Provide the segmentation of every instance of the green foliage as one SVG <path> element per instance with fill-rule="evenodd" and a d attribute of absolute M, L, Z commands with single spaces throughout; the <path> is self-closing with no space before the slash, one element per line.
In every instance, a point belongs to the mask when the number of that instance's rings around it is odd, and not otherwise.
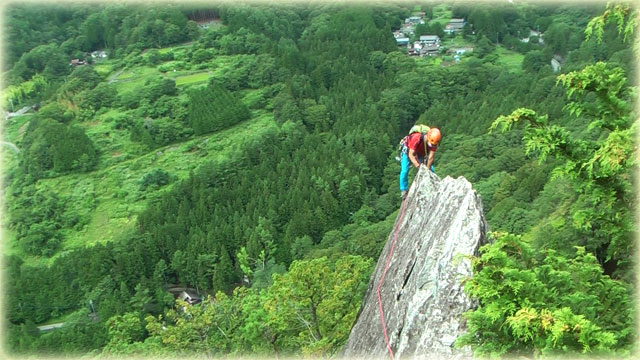
<path fill-rule="evenodd" d="M 100 110 L 101 108 L 110 107 L 116 103 L 117 99 L 117 92 L 114 86 L 106 83 L 99 83 L 94 89 L 80 93 L 74 97 L 74 101 L 79 104 L 83 108 L 90 109 L 94 111 Z"/>
<path fill-rule="evenodd" d="M 67 80 L 57 91 L 59 100 L 66 101 L 73 101 L 77 93 L 78 94 L 90 90 L 97 86 L 101 79 L 98 73 L 94 69 L 93 67 L 87 66 L 79 66 L 74 69 L 67 79 Z M 78 100 L 82 99 L 80 96 Z"/>
<path fill-rule="evenodd" d="M 269 355 L 275 353 L 295 354 L 301 351 L 306 354 L 325 355 L 335 354 L 346 341 L 363 297 L 373 261 L 356 256 L 346 256 L 333 263 L 324 258 L 307 261 L 294 262 L 287 274 L 274 276 L 274 282 L 265 290 L 256 291 L 245 288 L 236 288 L 231 297 L 219 291 L 214 299 L 209 297 L 200 304 L 192 306 L 178 299 L 175 308 L 158 317 L 148 316 L 144 319 L 149 336 L 143 341 L 141 337 L 143 323 L 136 312 L 111 318 L 108 322 L 109 330 L 109 343 L 102 352 L 106 354 L 131 354 L 146 355 L 162 353 L 175 355 L 196 353 L 212 356 L 232 353 Z"/>
<path fill-rule="evenodd" d="M 220 85 L 213 83 L 202 89 L 195 89 L 190 92 L 189 110 L 189 122 L 195 133 L 198 135 L 220 130 L 231 126 L 239 122 L 246 120 L 250 117 L 250 113 L 246 106 L 231 93 Z"/>
<path fill-rule="evenodd" d="M 346 8 L 314 4 L 302 7 L 221 5 L 202 10 L 200 5 L 137 7 L 113 4 L 52 11 L 12 8 L 8 26 L 14 68 L 8 75 L 15 84 L 3 94 L 17 106 L 43 99 L 45 104 L 19 141 L 26 119 L 8 121 L 9 133 L 30 162 L 24 170 L 11 168 L 7 175 L 11 236 L 16 233 L 21 245 L 9 248 L 20 256 L 8 260 L 8 315 L 12 348 L 25 352 L 49 349 L 123 355 L 179 356 L 194 351 L 203 356 L 303 354 L 326 356 L 335 354 L 347 337 L 368 278 L 364 257 L 377 258 L 388 236 L 398 208 L 397 175 L 400 167 L 393 159 L 393 145 L 416 122 L 442 127 L 444 137 L 436 158 L 438 175 L 466 176 L 482 196 L 491 227 L 526 233 L 536 247 L 556 249 L 555 255 L 592 269 L 592 258 L 575 257 L 575 244 L 586 246 L 602 262 L 611 230 L 621 235 L 621 228 L 610 228 L 607 219 L 617 211 L 622 220 L 629 221 L 629 210 L 612 201 L 616 197 L 630 198 L 628 178 L 633 146 L 626 73 L 605 66 L 564 80 L 574 89 L 566 109 L 579 117 L 565 116 L 565 94 L 548 71 L 515 72 L 502 66 L 507 46 L 522 52 L 543 47 L 524 45 L 517 39 L 532 29 L 555 31 L 560 49 L 575 49 L 582 35 L 558 32 L 586 24 L 589 11 L 574 7 L 502 6 L 478 8 L 456 3 L 454 15 L 468 20 L 463 37 L 476 30 L 479 55 L 450 66 L 416 60 L 397 50 L 392 32 L 411 11 L 396 4 Z M 605 308 L 603 320 L 595 320 L 578 295 L 552 308 L 527 304 L 505 318 L 503 328 L 530 344 L 544 337 L 573 349 L 627 347 L 625 312 L 619 321 Z M 66 166 L 67 159 L 54 156 L 58 139 L 68 132 L 71 112 L 72 108 L 88 136 L 106 156 L 100 168 L 86 177 L 53 171 L 55 161 Z M 568 73 L 582 65 L 612 58 L 625 69 L 631 68 L 631 51 L 615 37 L 617 28 L 606 27 L 601 45 L 592 39 L 570 52 L 563 67 Z M 108 49 L 109 59 L 99 59 L 102 75 L 127 67 L 111 86 L 90 66 L 74 67 L 71 75 L 61 79 L 46 56 L 72 58 L 99 47 Z M 550 136 L 533 125 L 501 136 L 484 134 L 491 121 L 520 107 L 532 108 L 524 116 L 554 127 Z M 598 191 L 577 191 L 570 175 L 549 180 L 550 170 L 568 161 L 558 153 L 575 145 L 571 153 L 586 161 L 570 168 L 599 182 Z M 172 312 L 173 296 L 162 288 L 168 283 L 195 287 L 201 294 L 218 292 L 214 301 L 191 307 L 180 302 Z M 38 336 L 36 323 L 82 308 L 85 323 Z M 188 17 L 203 15 L 224 21 L 203 32 Z M 206 89 L 196 84 L 177 87 L 173 79 L 190 81 L 206 75 L 216 79 Z M 438 33 L 438 22 L 452 17 L 447 4 L 436 7 L 438 20 L 428 26 Z M 571 331 L 541 330 L 549 316 Z M 210 134 L 233 125 L 248 136 L 226 138 L 225 132 Z M 74 170 L 91 167 L 90 153 L 76 158 Z M 90 323 L 86 309 L 91 299 L 101 320 Z M 189 38 L 197 41 L 174 48 L 148 49 Z M 621 174 L 614 196 L 605 185 L 615 173 Z M 145 154 L 146 150 L 190 139 L 195 134 L 207 136 Z M 524 154 L 530 132 L 555 150 L 532 143 Z M 535 52 L 528 59 L 533 70 L 545 61 Z M 542 154 L 547 160 L 538 165 L 527 157 Z M 73 234 L 73 247 L 67 242 L 59 253 L 59 242 Z M 184 179 L 157 191 L 174 176 Z M 506 61 L 517 63 L 525 56 L 517 54 Z M 251 132 L 271 123 L 258 137 Z M 621 90 L 609 97 L 606 87 Z M 564 282 L 557 289 L 575 290 Z M 39 30 L 38 40 L 27 27 Z M 613 299 L 629 300 L 615 292 Z M 610 113 L 606 119 L 591 114 Z M 532 249 L 538 262 L 544 257 Z"/>
<path fill-rule="evenodd" d="M 143 324 L 140 318 L 140 313 L 134 312 L 136 313 L 127 313 L 123 315 L 118 315 L 110 318 L 106 323 L 108 330 L 110 341 L 105 347 L 103 351 L 109 353 L 118 353 L 117 349 L 112 349 L 122 344 L 129 344 L 133 342 L 143 340 L 144 330 Z"/>
<path fill-rule="evenodd" d="M 52 119 L 64 123 L 68 123 L 74 116 L 70 109 L 58 102 L 51 102 L 41 107 L 38 112 L 38 117 L 45 119 Z"/>
<path fill-rule="evenodd" d="M 169 173 L 162 169 L 156 169 L 151 172 L 147 173 L 142 179 L 140 185 L 140 189 L 144 191 L 147 187 L 151 185 L 155 185 L 159 187 L 169 184 L 170 180 L 170 176 Z"/>
<path fill-rule="evenodd" d="M 607 8 L 602 15 L 592 18 L 584 31 L 587 39 L 588 39 L 594 36 L 601 42 L 602 40 L 604 32 L 604 28 L 607 23 L 615 23 L 619 34 L 622 34 L 624 42 L 630 41 L 634 34 L 637 26 L 637 10 L 633 9 L 631 5 L 626 3 L 617 3 L 614 2 L 607 4 Z"/>
<path fill-rule="evenodd" d="M 61 328 L 44 332 L 38 330 L 35 324 L 31 320 L 25 324 L 14 326 L 7 340 L 7 347 L 8 353 L 21 356 L 38 354 L 35 356 L 58 356 L 61 354 L 67 354 L 71 356 L 79 356 L 105 344 L 107 339 L 107 333 L 100 323 L 92 321 L 87 310 L 83 309 L 75 312 L 66 318 L 65 325 Z"/>
<path fill-rule="evenodd" d="M 205 299 L 201 305 L 192 306 L 181 300 L 177 300 L 175 309 L 167 311 L 166 315 L 155 318 L 151 316 L 146 317 L 146 328 L 150 335 L 143 345 L 156 344 L 160 349 L 154 351 L 163 351 L 167 354 L 191 354 L 195 353 L 213 355 L 227 353 L 238 346 L 234 342 L 239 340 L 235 338 L 243 320 L 242 307 L 244 296 L 243 291 L 237 291 L 232 298 L 221 292 L 217 293 L 215 299 L 209 298 Z M 144 346 L 132 347 L 137 353 L 150 354 Z"/>
<path fill-rule="evenodd" d="M 166 78 L 158 77 L 146 81 L 144 86 L 138 91 L 130 92 L 120 95 L 120 103 L 126 108 L 136 108 L 145 102 L 150 105 L 153 104 L 164 95 L 172 96 L 177 94 L 177 89 L 174 80 Z"/>
<path fill-rule="evenodd" d="M 536 154 L 542 164 L 550 155 L 560 159 L 565 163 L 554 170 L 554 176 L 568 176 L 574 183 L 574 188 L 579 197 L 573 208 L 574 226 L 588 236 L 587 249 L 596 252 L 602 264 L 611 261 L 622 270 L 621 276 L 629 270 L 633 245 L 632 236 L 634 229 L 630 210 L 634 207 L 630 175 L 636 164 L 635 155 L 637 149 L 632 136 L 635 132 L 635 126 L 631 126 L 633 114 L 630 107 L 629 91 L 624 74 L 620 68 L 612 68 L 603 63 L 597 63 L 582 70 L 558 76 L 558 80 L 567 90 L 567 95 L 570 101 L 564 108 L 576 116 L 585 116 L 591 120 L 588 130 L 596 130 L 599 134 L 596 141 L 577 139 L 564 127 L 550 124 L 547 116 L 538 116 L 534 110 L 520 108 L 508 116 L 501 116 L 491 125 L 491 131 L 500 127 L 503 132 L 508 130 L 517 122 L 527 122 L 523 138 L 527 152 Z M 595 95 L 595 101 L 587 101 L 589 95 Z"/>
<path fill-rule="evenodd" d="M 39 45 L 21 56 L 19 61 L 14 67 L 12 76 L 23 81 L 28 80 L 37 73 L 41 73 L 50 78 L 55 78 L 69 74 L 69 60 L 55 44 Z"/>
<path fill-rule="evenodd" d="M 529 72 L 537 72 L 544 68 L 544 67 L 548 65 L 551 60 L 551 56 L 543 51 L 539 50 L 532 50 L 526 54 L 522 62 L 522 69 Z"/>
<path fill-rule="evenodd" d="M 466 313 L 470 332 L 457 339 L 457 346 L 472 345 L 476 355 L 498 356 L 512 354 L 558 355 L 562 354 L 625 355 L 631 351 L 635 339 L 633 305 L 627 285 L 604 275 L 596 257 L 579 247 L 575 258 L 568 258 L 551 249 L 538 252 L 519 236 L 503 233 L 494 233 L 494 243 L 481 248 L 479 257 L 472 259 L 474 277 L 467 279 L 465 288 L 469 295 L 479 299 L 481 304 L 477 310 Z"/>
<path fill-rule="evenodd" d="M 287 273 L 281 276 L 274 276 L 274 283 L 269 289 L 264 307 L 267 312 L 265 327 L 270 327 L 283 334 L 285 338 L 275 341 L 284 349 L 291 351 L 297 350 L 297 346 L 301 346 L 304 353 L 319 355 L 324 354 L 333 354 L 339 350 L 346 341 L 356 317 L 362 297 L 366 288 L 372 264 L 371 260 L 356 256 L 345 256 L 334 263 L 325 258 L 294 262 Z M 294 337 L 291 343 L 287 343 L 287 336 Z"/>
<path fill-rule="evenodd" d="M 546 46 L 555 54 L 566 55 L 568 51 L 573 50 L 579 46 L 582 39 L 573 37 L 573 34 L 580 34 L 578 29 L 563 22 L 553 22 L 544 33 L 544 41 Z"/>
<path fill-rule="evenodd" d="M 89 171 L 96 165 L 98 155 L 94 144 L 87 136 L 84 130 L 76 126 L 67 126 L 52 120 L 33 119 L 30 123 L 23 140 L 25 155 L 21 162 L 25 172 L 35 178 L 47 176 L 49 170 L 61 173 L 72 171 Z"/>
<path fill-rule="evenodd" d="M 9 227 L 16 231 L 16 238 L 24 252 L 28 254 L 50 256 L 56 251 L 62 239 L 62 235 L 57 231 L 66 226 L 74 225 L 65 214 L 66 210 L 66 199 L 55 194 L 51 194 L 41 191 L 37 191 L 34 186 L 25 186 L 22 191 L 16 202 L 11 204 L 12 216 L 8 223 Z"/>

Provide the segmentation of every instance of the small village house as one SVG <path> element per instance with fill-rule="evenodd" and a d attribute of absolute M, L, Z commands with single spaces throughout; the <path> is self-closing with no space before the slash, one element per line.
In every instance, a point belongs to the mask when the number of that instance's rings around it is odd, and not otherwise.
<path fill-rule="evenodd" d="M 406 23 L 401 26 L 400 31 L 405 34 L 407 34 L 410 36 L 414 35 L 414 30 L 415 28 L 413 24 L 411 23 Z"/>
<path fill-rule="evenodd" d="M 447 50 L 447 53 L 452 54 L 458 55 L 459 56 L 467 54 L 465 53 L 473 52 L 474 48 L 472 47 L 455 47 Z"/>
<path fill-rule="evenodd" d="M 440 40 L 439 36 L 435 35 L 421 35 L 419 39 L 420 43 L 424 45 L 428 45 L 430 46 L 435 45 L 439 45 L 440 44 Z"/>
<path fill-rule="evenodd" d="M 396 38 L 397 44 L 397 45 L 402 47 L 410 45 L 409 44 L 410 39 L 407 37 L 403 37 L 401 38 Z"/>
<path fill-rule="evenodd" d="M 424 20 L 419 16 L 412 16 L 410 17 L 405 19 L 405 23 L 410 23 L 415 25 L 420 24 L 424 24 Z"/>
<path fill-rule="evenodd" d="M 421 54 L 423 55 L 434 56 L 439 54 L 440 50 L 440 46 L 438 45 L 423 45 L 422 48 Z"/>
<path fill-rule="evenodd" d="M 444 32 L 448 34 L 461 33 L 466 23 L 464 19 L 460 19 L 452 18 L 449 23 L 445 26 Z"/>
<path fill-rule="evenodd" d="M 422 45 L 419 41 L 415 41 L 412 48 L 413 49 L 409 49 L 409 54 L 412 55 L 420 55 L 422 50 Z"/>
<path fill-rule="evenodd" d="M 200 296 L 196 293 L 187 289 L 179 293 L 178 298 L 192 305 L 195 304 L 202 302 L 202 297 Z"/>
<path fill-rule="evenodd" d="M 94 58 L 107 58 L 108 55 L 107 54 L 105 51 L 94 51 L 91 53 L 91 57 Z"/>

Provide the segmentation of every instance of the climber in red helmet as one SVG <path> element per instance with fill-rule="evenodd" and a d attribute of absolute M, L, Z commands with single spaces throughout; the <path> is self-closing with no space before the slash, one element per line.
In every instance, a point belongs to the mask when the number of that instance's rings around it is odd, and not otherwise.
<path fill-rule="evenodd" d="M 411 164 L 418 168 L 426 161 L 426 167 L 435 173 L 434 164 L 435 152 L 441 139 L 441 131 L 437 128 L 430 128 L 426 133 L 418 132 L 414 132 L 407 136 L 406 141 L 406 146 L 408 151 L 404 152 L 401 161 L 402 169 L 400 175 L 400 187 L 402 198 L 405 199 L 409 186 L 408 175 Z"/>

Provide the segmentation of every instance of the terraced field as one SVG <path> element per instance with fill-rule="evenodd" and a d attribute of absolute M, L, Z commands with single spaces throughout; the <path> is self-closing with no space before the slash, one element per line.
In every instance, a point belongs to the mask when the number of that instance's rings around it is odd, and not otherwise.
<path fill-rule="evenodd" d="M 9 229 L 4 232 L 6 254 L 18 254 L 28 263 L 34 264 L 50 262 L 70 249 L 100 243 L 124 239 L 135 227 L 137 216 L 149 203 L 171 189 L 174 184 L 187 177 L 203 163 L 227 161 L 235 153 L 235 143 L 250 136 L 259 136 L 265 132 L 278 131 L 270 111 L 253 108 L 252 118 L 225 130 L 192 138 L 186 141 L 174 143 L 150 151 L 141 143 L 131 140 L 129 130 L 114 128 L 114 120 L 124 115 L 122 108 L 112 108 L 97 112 L 92 119 L 76 124 L 83 128 L 100 151 L 98 168 L 88 173 L 75 173 L 38 180 L 36 190 L 59 195 L 71 209 L 90 221 L 84 225 L 76 228 L 63 230 L 64 240 L 57 255 L 50 259 L 24 254 L 14 242 L 15 235 Z M 118 63 L 112 59 L 92 66 L 108 82 L 112 81 L 119 95 L 125 95 L 144 86 L 148 80 L 160 77 L 173 78 L 179 88 L 179 96 L 186 100 L 187 95 L 184 89 L 192 85 L 200 85 L 234 67 L 234 61 L 249 55 L 217 56 L 208 63 L 197 65 L 205 69 L 191 68 L 162 73 L 158 68 L 169 61 L 154 66 L 144 65 L 117 68 Z M 3 141 L 19 144 L 32 115 L 17 116 L 6 122 L 3 131 Z M 161 187 L 155 185 L 142 189 L 140 184 L 145 175 L 156 169 L 166 171 L 171 177 L 171 184 Z M 239 94 L 248 105 L 262 101 L 262 89 L 247 89 Z M 18 166 L 19 156 L 3 149 L 2 165 L 5 169 Z M 160 49 L 158 51 L 179 53 L 187 48 L 187 43 L 175 47 Z"/>

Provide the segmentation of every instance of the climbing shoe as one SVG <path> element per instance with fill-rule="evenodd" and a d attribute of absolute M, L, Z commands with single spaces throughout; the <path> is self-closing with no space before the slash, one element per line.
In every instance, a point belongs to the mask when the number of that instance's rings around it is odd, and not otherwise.
<path fill-rule="evenodd" d="M 403 201 L 406 199 L 408 192 L 409 191 L 401 191 L 401 197 Z"/>

